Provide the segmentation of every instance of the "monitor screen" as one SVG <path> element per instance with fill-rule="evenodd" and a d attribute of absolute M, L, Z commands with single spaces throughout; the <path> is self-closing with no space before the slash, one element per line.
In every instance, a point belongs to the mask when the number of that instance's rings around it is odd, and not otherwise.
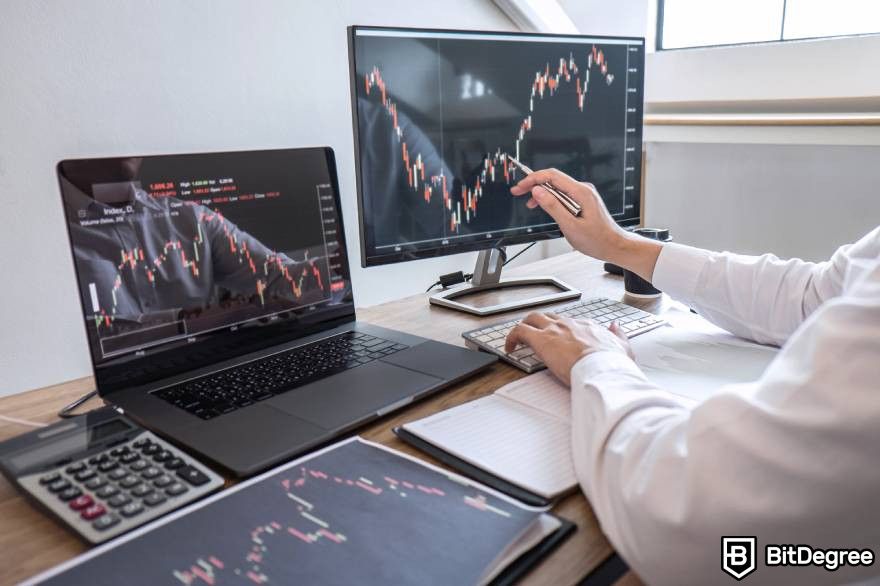
<path fill-rule="evenodd" d="M 306 149 L 71 160 L 58 164 L 60 184 L 93 361 L 97 371 L 109 365 L 131 366 L 130 362 L 152 357 L 151 366 L 161 365 L 160 353 L 192 368 L 199 352 L 208 360 L 220 360 L 219 340 L 240 356 L 250 343 L 265 345 L 309 332 L 322 323 L 353 315 L 351 286 L 340 214 L 335 166 L 331 149 Z M 205 352 L 207 342 L 214 342 L 213 352 Z"/>
<path fill-rule="evenodd" d="M 523 176 L 509 166 L 506 155 L 511 155 L 533 169 L 556 167 L 577 179 L 594 183 L 616 221 L 624 227 L 640 223 L 640 200 L 644 39 L 352 27 L 349 35 L 363 265 L 367 266 L 488 248 L 560 236 L 558 227 L 542 209 L 528 210 L 524 198 L 512 198 L 509 188 Z"/>

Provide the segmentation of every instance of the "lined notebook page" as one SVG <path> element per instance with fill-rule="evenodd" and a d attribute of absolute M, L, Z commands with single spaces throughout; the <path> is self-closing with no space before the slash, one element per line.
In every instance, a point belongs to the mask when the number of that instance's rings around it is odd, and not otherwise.
<path fill-rule="evenodd" d="M 526 405 L 533 407 L 567 422 L 571 422 L 571 397 L 570 390 L 564 386 L 548 371 L 544 370 L 508 384 L 497 390 L 495 394 L 509 398 Z"/>
<path fill-rule="evenodd" d="M 572 464 L 570 423 L 558 417 L 496 394 L 452 408 L 424 419 L 406 424 L 405 429 L 443 450 L 484 470 L 545 498 L 552 498 L 574 487 L 577 483 Z"/>

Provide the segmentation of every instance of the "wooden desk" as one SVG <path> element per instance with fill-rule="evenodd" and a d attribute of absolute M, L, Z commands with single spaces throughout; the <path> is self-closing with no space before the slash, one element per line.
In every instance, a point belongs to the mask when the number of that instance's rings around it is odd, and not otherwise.
<path fill-rule="evenodd" d="M 85 546 L 53 520 L 23 499 L 5 479 L 0 479 L 0 584 L 15 583 L 85 551 Z M 578 492 L 567 497 L 554 507 L 554 512 L 576 523 L 579 531 L 526 577 L 524 584 L 576 584 L 610 555 L 613 550 L 601 532 L 587 500 Z M 357 311 L 359 320 L 463 346 L 461 333 L 484 324 L 521 315 L 527 311 L 514 312 L 481 318 L 429 305 L 425 294 Z M 362 436 L 427 460 L 432 460 L 398 440 L 391 431 L 392 427 L 489 394 L 501 386 L 526 375 L 509 365 L 498 363 L 487 371 L 465 382 L 374 423 L 361 431 Z M 568 253 L 513 269 L 508 272 L 509 276 L 554 275 L 582 290 L 584 298 L 599 297 L 621 300 L 661 314 L 669 304 L 665 299 L 644 303 L 624 296 L 621 278 L 604 273 L 601 263 L 584 257 L 578 253 Z M 58 409 L 92 388 L 93 381 L 89 377 L 0 399 L 0 414 L 45 423 L 55 421 Z M 0 420 L 0 441 L 31 429 Z M 630 573 L 622 580 L 627 584 L 639 583 Z M 94 398 L 83 409 L 96 407 L 100 402 Z"/>

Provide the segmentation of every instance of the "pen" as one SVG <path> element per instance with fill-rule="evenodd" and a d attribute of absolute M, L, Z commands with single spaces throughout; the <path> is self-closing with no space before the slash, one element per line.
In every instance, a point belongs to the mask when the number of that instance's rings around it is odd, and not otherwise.
<path fill-rule="evenodd" d="M 556 188 L 550 182 L 544 182 L 539 184 L 555 196 L 558 201 L 574 216 L 579 216 L 581 212 L 581 206 L 572 198 L 567 194 Z M 527 175 L 533 174 L 533 170 L 526 166 L 510 155 L 506 155 L 508 160 L 516 167 Z"/>

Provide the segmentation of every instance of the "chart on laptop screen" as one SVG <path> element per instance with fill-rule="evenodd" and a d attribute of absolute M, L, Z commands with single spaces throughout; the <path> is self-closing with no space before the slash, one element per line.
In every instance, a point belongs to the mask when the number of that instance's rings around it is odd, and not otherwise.
<path fill-rule="evenodd" d="M 638 219 L 641 140 L 643 42 L 639 39 L 540 36 L 357 28 L 353 38 L 354 68 L 352 80 L 356 103 L 362 205 L 373 241 L 366 243 L 368 255 L 416 247 L 434 247 L 501 236 L 507 232 L 521 234 L 556 228 L 550 217 L 540 209 L 530 210 L 510 195 L 510 186 L 522 178 L 506 158 L 509 154 L 534 169 L 553 167 L 595 184 L 616 220 L 624 224 Z"/>
<path fill-rule="evenodd" d="M 100 359 L 176 340 L 185 339 L 219 328 L 233 328 L 254 319 L 271 320 L 286 312 L 317 309 L 340 298 L 347 285 L 339 263 L 338 220 L 334 192 L 320 148 L 313 161 L 295 165 L 284 151 L 166 156 L 102 160 L 99 173 L 82 173 L 74 161 L 66 170 L 62 185 L 84 308 Z"/>

